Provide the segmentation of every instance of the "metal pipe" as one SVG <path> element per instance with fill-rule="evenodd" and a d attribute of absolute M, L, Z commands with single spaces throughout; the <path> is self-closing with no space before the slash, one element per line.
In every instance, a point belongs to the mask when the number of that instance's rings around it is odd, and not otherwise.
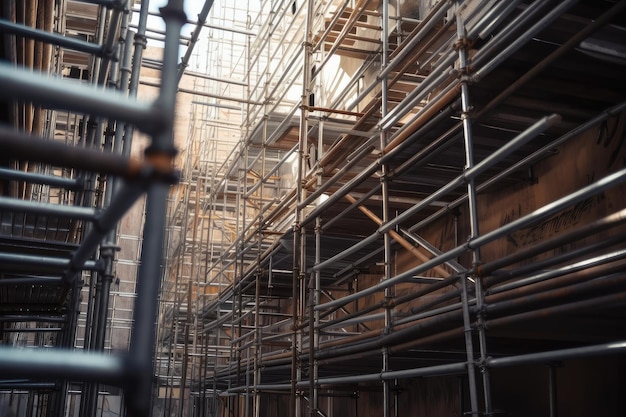
<path fill-rule="evenodd" d="M 72 218 L 80 220 L 93 221 L 98 218 L 99 211 L 93 208 L 40 202 L 27 200 L 21 200 L 0 196 L 0 210 L 4 210 L 18 212 L 39 214 L 52 216 L 56 216 L 64 218 Z"/>
<path fill-rule="evenodd" d="M 177 75 L 179 84 L 187 67 L 195 46 L 199 38 L 201 30 L 206 23 L 206 20 L 214 2 L 213 0 L 205 0 L 203 7 L 198 15 L 198 19 L 196 23 L 196 26 L 193 31 L 185 54 L 182 58 L 179 65 L 178 76 Z"/>
<path fill-rule="evenodd" d="M 553 306 L 536 310 L 527 311 L 498 318 L 491 319 L 487 321 L 487 327 L 495 329 L 500 327 L 513 325 L 520 322 L 532 320 L 543 320 L 546 316 L 555 317 L 562 314 L 575 313 L 577 314 L 586 309 L 593 309 L 599 306 L 623 305 L 623 303 L 626 299 L 626 292 L 619 292 L 619 293 L 584 299 L 584 300 L 560 304 Z"/>
<path fill-rule="evenodd" d="M 563 360 L 590 357 L 601 355 L 611 355 L 622 354 L 626 352 L 626 341 L 619 341 L 581 347 L 542 352 L 526 354 L 514 356 L 495 358 L 488 358 L 486 365 L 491 368 L 497 368 L 530 364 L 537 363 L 548 363 L 557 360 Z"/>
<path fill-rule="evenodd" d="M 518 78 L 503 91 L 486 106 L 482 108 L 480 112 L 476 117 L 480 117 L 487 112 L 500 103 L 513 92 L 544 69 L 551 63 L 576 46 L 583 40 L 609 22 L 626 7 L 625 2 L 617 2 L 613 7 L 573 36 L 567 41 L 522 76 Z M 524 35 L 515 41 L 512 45 L 475 73 L 472 77 L 472 81 L 476 82 L 483 78 L 497 65 L 515 51 L 515 47 L 521 39 L 525 39 Z M 535 30 L 539 30 L 543 29 L 546 19 L 548 24 L 556 17 L 552 15 L 558 10 L 565 10 L 571 6 L 576 0 L 566 1 L 546 16 L 529 30 L 525 35 L 530 34 L 529 38 L 535 35 Z"/>
<path fill-rule="evenodd" d="M 21 36 L 39 41 L 45 42 L 65 48 L 86 53 L 95 56 L 103 56 L 104 52 L 103 47 L 100 45 L 55 33 L 46 32 L 46 31 L 15 23 L 0 18 L 0 32 L 8 33 Z"/>
<path fill-rule="evenodd" d="M 469 310 L 469 297 L 467 280 L 468 276 L 461 277 L 462 289 L 461 296 L 463 315 L 465 342 L 468 365 L 468 375 L 471 411 L 473 415 L 478 414 L 478 403 L 475 371 L 478 365 L 474 357 L 472 333 Z M 461 121 L 463 125 L 464 148 L 465 154 L 465 170 L 470 171 L 475 167 L 473 154 L 474 150 L 472 125 L 469 113 L 471 109 L 468 83 L 461 79 Z M 480 279 L 473 280 L 476 303 L 478 312 L 476 321 L 478 333 L 480 357 L 480 363 L 484 363 L 487 355 L 486 337 L 484 323 L 482 319 L 482 309 L 484 302 L 484 296 Z M 469 240 L 473 239 L 480 235 L 479 229 L 476 196 L 476 190 L 474 178 L 469 178 L 467 182 L 468 212 L 470 231 Z M 459 64 L 459 71 L 462 75 L 467 71 L 468 63 L 467 43 L 465 23 L 458 7 L 456 11 L 457 35 Z M 483 366 L 481 370 L 483 383 L 484 405 L 486 415 L 492 415 L 491 391 L 489 373 Z M 472 268 L 476 268 L 481 262 L 480 246 L 472 249 Z M 461 5 L 459 0 L 457 7 Z"/>
<path fill-rule="evenodd" d="M 131 180 L 135 180 L 147 174 L 159 176 L 171 176 L 173 171 L 170 167 L 164 167 L 149 161 L 141 161 L 123 156 L 107 154 L 95 149 L 68 146 L 62 143 L 46 140 L 5 127 L 0 126 L 0 149 L 11 154 L 14 158 L 20 158 L 35 162 L 47 163 L 57 166 L 118 176 Z"/>
<path fill-rule="evenodd" d="M 462 313 L 456 310 L 429 321 L 398 330 L 388 335 L 381 335 L 376 332 L 371 332 L 350 338 L 351 346 L 346 339 L 340 344 L 344 347 L 330 350 L 324 347 L 333 343 L 328 343 L 316 354 L 319 359 L 337 357 L 365 352 L 374 352 L 382 346 L 392 347 L 393 352 L 403 351 L 422 345 L 430 343 L 438 343 L 451 337 L 462 334 L 463 328 L 454 328 L 444 331 L 440 330 L 452 325 L 462 318 Z M 519 309 L 524 310 L 536 305 L 541 300 L 559 300 L 562 292 L 556 291 L 538 297 L 528 298 L 499 303 L 489 310 L 491 314 L 497 312 L 501 314 Z M 603 292 L 615 288 L 615 283 L 620 281 L 623 289 L 624 280 L 622 275 L 614 278 L 605 279 L 601 284 Z M 575 291 L 581 294 L 588 294 L 590 290 L 597 286 L 595 282 L 577 286 Z M 500 325 L 511 321 L 506 317 L 502 319 L 492 319 L 486 325 Z M 534 312 L 521 314 L 520 318 L 535 316 Z M 438 329 L 439 332 L 431 336 L 427 336 Z M 544 317 L 545 313 L 540 312 L 538 317 Z M 414 336 L 418 334 L 423 335 L 417 339 Z M 558 305 L 555 310 L 562 309 Z M 587 299 L 581 303 L 588 303 Z"/>
<path fill-rule="evenodd" d="M 626 259 L 626 250 L 621 250 L 585 261 L 580 262 L 581 266 L 579 265 L 565 266 L 549 272 L 530 277 L 520 280 L 520 286 L 513 287 L 508 291 L 514 291 L 510 293 L 501 292 L 494 294 L 488 294 L 487 299 L 490 305 L 485 308 L 486 311 L 497 310 L 496 304 L 499 302 L 506 303 L 506 301 L 500 301 L 514 296 L 518 298 L 524 296 L 529 300 L 535 297 L 549 296 L 547 290 L 555 287 L 568 286 L 567 291 L 573 291 L 576 283 L 618 272 L 620 268 L 624 266 L 624 262 L 617 262 Z M 598 283 L 593 284 L 601 285 L 597 279 Z M 540 294 L 535 294 L 539 292 L 543 292 Z"/>
<path fill-rule="evenodd" d="M 469 241 L 446 252 L 440 256 L 397 275 L 388 281 L 382 282 L 374 286 L 333 301 L 316 306 L 317 310 L 322 310 L 346 304 L 354 300 L 379 291 L 387 285 L 393 285 L 406 280 L 415 275 L 421 274 L 434 266 L 458 257 L 468 249 L 479 247 L 529 225 L 537 221 L 554 214 L 567 207 L 625 181 L 626 181 L 626 169 L 607 175 L 607 176 L 581 189 L 563 197 L 501 227 Z"/>
<path fill-rule="evenodd" d="M 440 198 L 461 185 L 474 179 L 494 164 L 503 159 L 514 151 L 539 135 L 550 127 L 560 123 L 562 117 L 554 114 L 541 119 L 524 131 L 478 163 L 472 167 L 468 167 L 465 172 L 449 182 L 447 185 L 432 193 L 418 204 L 406 210 L 401 214 L 380 228 L 381 233 L 396 226 Z"/>
<path fill-rule="evenodd" d="M 47 175 L 4 168 L 0 168 L 0 177 L 9 180 L 15 180 L 47 185 L 71 190 L 75 190 L 80 186 L 80 182 L 78 179 L 74 179 L 51 175 Z"/>
<path fill-rule="evenodd" d="M 343 26 L 340 32 L 335 39 L 332 46 L 326 53 L 326 57 L 318 66 L 316 71 L 312 74 L 314 78 L 325 66 L 338 49 L 351 30 L 365 10 L 371 0 L 358 0 L 353 9 L 347 22 Z"/>
<path fill-rule="evenodd" d="M 119 385 L 132 367 L 123 357 L 89 353 L 73 350 L 49 349 L 29 349 L 28 354 L 24 354 L 24 350 L 0 346 L 0 377 L 5 378 L 20 378 L 39 379 L 62 378 L 79 381 L 98 381 L 115 385 Z"/>
<path fill-rule="evenodd" d="M 128 410 L 136 416 L 149 414 L 153 367 L 152 359 L 155 342 L 155 325 L 158 306 L 158 296 L 162 274 L 161 267 L 163 256 L 163 243 L 168 187 L 159 183 L 150 185 L 147 192 L 146 215 L 144 230 L 144 242 L 141 255 L 142 261 L 138 271 L 137 294 L 134 313 L 134 321 L 131 337 L 129 354 L 135 364 L 136 371 L 130 379 L 133 386 L 129 386 L 125 396 Z M 156 103 L 166 117 L 163 123 L 164 129 L 159 131 L 152 139 L 152 143 L 146 152 L 165 159 L 169 165 L 173 152 L 173 121 L 177 82 L 178 39 L 182 25 L 186 22 L 182 0 L 170 0 L 161 12 L 166 23 L 166 39 L 164 47 L 164 62 L 162 74 L 162 88 Z"/>
<path fill-rule="evenodd" d="M 556 373 L 557 365 L 553 363 L 549 365 L 549 378 L 548 382 L 549 386 L 549 408 L 550 412 L 549 417 L 558 417 L 557 408 L 558 403 L 557 396 L 557 371 Z"/>
<path fill-rule="evenodd" d="M 25 315 L 4 315 L 0 318 L 0 322 L 26 322 L 49 323 L 65 323 L 67 317 L 63 316 L 55 317 L 51 316 Z M 4 279 L 0 280 L 0 284 L 1 283 L 8 280 Z"/>
<path fill-rule="evenodd" d="M 382 234 L 395 227 L 407 218 L 421 210 L 467 181 L 476 177 L 497 161 L 503 158 L 554 124 L 560 122 L 560 117 L 556 115 L 552 115 L 543 118 L 537 122 L 492 154 L 454 179 L 445 186 L 430 195 L 420 202 L 380 227 L 377 232 L 362 240 L 355 245 L 339 253 L 318 265 L 313 267 L 315 269 L 321 269 L 357 251 L 378 239 L 378 235 Z M 328 203 L 337 193 L 336 193 L 324 203 Z"/>
<path fill-rule="evenodd" d="M 571 242 L 579 240 L 582 238 L 626 223 L 626 207 L 617 212 L 595 221 L 564 235 L 558 235 L 543 241 L 537 244 L 491 262 L 481 265 L 478 269 L 479 273 L 485 276 L 492 274 L 503 267 L 520 261 L 521 260 L 530 258 L 567 242 Z M 488 278 L 485 284 L 490 285 L 498 278 Z"/>
<path fill-rule="evenodd" d="M 31 101 L 53 109 L 62 109 L 82 113 L 97 114 L 103 117 L 127 121 L 147 133 L 154 133 L 160 131 L 163 127 L 159 121 L 159 117 L 154 116 L 157 108 L 153 109 L 150 104 L 136 101 L 118 93 L 107 90 L 100 91 L 95 95 L 93 90 L 73 80 L 65 79 L 59 79 L 51 84 L 49 76 L 15 68 L 8 64 L 0 63 L 0 76 L 3 80 L 4 97 L 18 98 L 27 101 Z"/>
<path fill-rule="evenodd" d="M 460 374 L 464 372 L 466 365 L 463 361 L 463 363 L 454 363 L 416 368 L 394 371 L 387 371 L 373 374 L 353 375 L 342 377 L 333 377 L 321 378 L 317 381 L 319 385 L 328 385 L 357 384 L 363 382 L 382 381 L 398 379 L 407 379 L 434 376 Z"/>
<path fill-rule="evenodd" d="M 336 182 L 349 172 L 360 160 L 364 156 L 370 153 L 374 148 L 373 144 L 370 146 L 360 149 L 353 159 L 349 161 L 328 180 L 324 183 L 318 186 L 315 191 L 309 194 L 297 207 L 302 210 L 308 205 L 315 201 L 322 194 Z"/>
<path fill-rule="evenodd" d="M 394 230 L 390 230 L 389 233 L 391 238 L 421 261 L 424 262 L 430 259 L 426 255 L 422 254 L 419 250 Z M 377 216 L 370 210 L 359 204 L 358 209 L 380 227 L 385 222 Z M 446 269 L 442 267 L 437 267 L 433 269 L 441 276 L 445 277 L 450 275 Z M 345 197 L 352 205 L 358 201 L 348 193 Z"/>
<path fill-rule="evenodd" d="M 547 27 L 555 20 L 560 17 L 563 13 L 575 4 L 578 0 L 565 0 L 546 14 L 522 35 L 515 38 L 512 43 L 508 44 L 498 55 L 488 62 L 482 67 L 474 72 L 471 76 L 472 81 L 477 82 L 484 78 L 488 74 L 524 45 L 541 31 Z M 575 43 L 576 45 L 579 41 L 578 39 Z M 575 35 L 572 39 L 577 38 Z"/>
<path fill-rule="evenodd" d="M 502 179 L 523 167 L 531 164 L 550 154 L 553 149 L 559 146 L 568 140 L 586 131 L 609 117 L 617 115 L 626 108 L 626 101 L 619 104 L 608 109 L 562 136 L 529 155 L 488 180 L 482 183 L 477 187 L 477 191 L 480 192 L 493 185 Z M 436 212 L 408 229 L 414 231 L 422 228 L 444 215 L 449 213 L 451 209 L 455 208 L 467 200 L 467 195 L 463 195 L 447 205 L 447 207 Z"/>
<path fill-rule="evenodd" d="M 84 264 L 93 253 L 106 235 L 117 223 L 126 212 L 135 202 L 140 195 L 144 192 L 146 185 L 141 183 L 127 184 L 119 190 L 113 198 L 111 204 L 104 210 L 100 214 L 93 222 L 94 226 L 87 236 L 83 239 L 79 247 L 72 255 L 69 266 L 69 269 L 64 276 L 64 280 L 68 282 L 74 280 L 78 272 L 82 270 Z"/>
<path fill-rule="evenodd" d="M 582 256 L 611 247 L 624 241 L 625 236 L 624 233 L 602 240 L 590 245 L 539 261 L 533 263 L 510 271 L 499 271 L 488 279 L 483 278 L 486 284 L 491 285 L 507 281 L 516 277 L 523 276 L 536 271 L 540 271 L 558 264 L 582 257 Z"/>
<path fill-rule="evenodd" d="M 354 107 L 366 97 L 378 84 L 383 78 L 388 77 L 395 66 L 410 53 L 413 49 L 422 39 L 427 32 L 422 30 L 425 26 L 429 30 L 437 23 L 437 19 L 441 19 L 447 10 L 442 6 L 449 5 L 453 2 L 449 1 L 439 1 L 430 12 L 430 13 L 412 32 L 407 39 L 409 43 L 406 47 L 402 45 L 391 54 L 390 61 L 387 68 L 383 68 L 372 82 L 360 92 L 358 96 L 347 105 L 347 108 L 350 109 Z M 397 58 L 394 54 L 398 54 Z M 422 36 L 417 36 L 419 34 Z"/>
<path fill-rule="evenodd" d="M 304 226 L 315 217 L 337 202 L 358 185 L 370 178 L 372 174 L 378 170 L 381 163 L 388 161 L 392 154 L 395 155 L 403 148 L 403 144 L 408 143 L 406 139 L 403 143 L 397 146 L 388 153 L 383 155 L 381 159 L 371 164 L 366 168 L 362 170 L 353 178 L 340 188 L 331 194 L 328 199 L 311 211 L 307 217 L 303 221 Z M 436 125 L 436 123 L 432 123 L 427 121 L 409 137 L 412 139 L 417 138 Z M 449 107 L 441 113 L 448 114 Z M 329 154 L 327 152 L 322 159 L 327 159 Z M 437 116 L 431 121 L 439 120 L 439 116 Z M 323 165 L 323 160 L 320 160 L 320 165 Z M 331 150 L 336 148 L 334 146 Z"/>
<path fill-rule="evenodd" d="M 418 44 L 423 40 L 424 36 L 440 22 L 446 14 L 453 3 L 453 1 L 439 1 L 433 8 L 429 10 L 429 14 L 422 21 L 413 31 L 403 43 L 400 48 L 396 49 L 390 56 L 390 61 L 387 66 L 385 66 L 377 77 L 378 81 L 390 75 L 392 70 L 405 58 L 409 55 Z"/>
<path fill-rule="evenodd" d="M 556 213 L 572 204 L 575 204 L 589 197 L 623 182 L 626 180 L 626 168 L 607 175 L 603 178 L 534 211 L 525 216 L 511 222 L 498 229 L 494 230 L 483 235 L 470 242 L 470 246 L 481 246 L 488 242 L 504 236 L 515 230 L 518 230 L 531 224 L 536 221 Z"/>
<path fill-rule="evenodd" d="M 470 72 L 483 65 L 487 58 L 495 51 L 506 49 L 507 43 L 510 43 L 512 38 L 517 35 L 518 30 L 536 18 L 536 16 L 548 3 L 539 1 L 535 1 L 529 5 L 509 22 L 506 26 L 499 31 L 497 36 L 494 36 L 485 43 L 476 53 L 470 63 Z M 479 37 L 486 40 L 481 31 Z M 489 25 L 486 30 L 493 26 Z"/>
<path fill-rule="evenodd" d="M 0 253 L 0 261 L 5 265 L 23 265 L 40 266 L 50 268 L 69 269 L 71 264 L 70 259 L 47 256 L 29 255 L 10 253 Z M 100 269 L 101 265 L 96 261 L 85 261 L 82 266 L 83 270 L 87 270 L 96 271 Z"/>

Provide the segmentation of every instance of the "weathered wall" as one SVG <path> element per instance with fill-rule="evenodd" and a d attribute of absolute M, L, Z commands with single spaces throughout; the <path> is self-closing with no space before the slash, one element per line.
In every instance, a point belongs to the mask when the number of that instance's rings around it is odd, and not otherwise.
<path fill-rule="evenodd" d="M 557 154 L 538 163 L 531 169 L 536 180 L 534 184 L 522 184 L 508 188 L 497 187 L 478 196 L 478 210 L 481 235 L 526 215 L 539 208 L 602 178 L 611 173 L 626 167 L 626 124 L 624 120 L 626 115 L 622 114 L 621 118 L 613 118 L 575 138 L 559 148 Z M 485 262 L 491 260 L 542 241 L 560 233 L 567 232 L 625 207 L 626 185 L 622 184 L 575 205 L 535 225 L 511 234 L 506 240 L 497 241 L 485 247 L 482 254 Z M 553 251 L 556 254 L 607 236 L 606 232 L 582 242 L 572 242 L 568 245 Z"/>

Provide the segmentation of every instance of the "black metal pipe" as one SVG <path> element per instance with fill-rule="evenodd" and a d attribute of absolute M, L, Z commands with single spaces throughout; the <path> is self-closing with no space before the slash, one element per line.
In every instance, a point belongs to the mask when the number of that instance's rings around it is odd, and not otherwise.
<path fill-rule="evenodd" d="M 613 355 L 626 353 L 626 341 L 621 341 L 574 348 L 535 353 L 507 357 L 493 358 L 487 358 L 486 365 L 491 368 L 496 368 L 513 366 L 517 366 L 535 363 L 548 363 L 557 360 L 561 360 L 590 357 L 600 355 Z"/>
<path fill-rule="evenodd" d="M 149 415 L 152 393 L 153 358 L 155 342 L 155 325 L 157 318 L 159 292 L 162 276 L 162 270 L 164 230 L 167 208 L 168 187 L 163 184 L 155 183 L 148 187 L 146 217 L 144 228 L 144 241 L 138 278 L 133 327 L 130 345 L 130 356 L 137 366 L 136 371 L 132 376 L 132 386 L 128 386 L 125 397 L 128 410 L 134 416 Z M 171 158 L 175 153 L 173 141 L 173 124 L 177 83 L 178 38 L 182 26 L 186 21 L 182 0 L 169 0 L 168 4 L 160 10 L 166 24 L 166 39 L 164 47 L 162 86 L 156 106 L 162 109 L 166 117 L 163 123 L 164 129 L 157 131 L 146 153 Z"/>
<path fill-rule="evenodd" d="M 484 264 L 478 267 L 477 271 L 482 276 L 486 276 L 485 285 L 490 286 L 502 280 L 498 277 L 486 277 L 504 266 L 510 265 L 543 253 L 567 243 L 579 240 L 583 238 L 626 223 L 626 208 L 595 221 L 573 231 L 560 235 L 555 236 L 512 254 Z"/>
<path fill-rule="evenodd" d="M 486 300 L 491 303 L 484 306 L 485 313 L 492 317 L 497 317 L 503 314 L 511 314 L 512 312 L 525 311 L 531 308 L 535 308 L 569 300 L 574 300 L 581 297 L 587 297 L 612 291 L 616 292 L 625 288 L 626 284 L 626 276 L 620 276 L 619 272 L 623 270 L 624 266 L 623 264 L 612 265 L 590 272 L 588 278 L 595 278 L 590 281 L 586 281 L 565 286 L 561 288 L 552 288 L 539 293 L 531 293 L 531 289 L 521 288 L 516 291 L 510 291 L 515 293 L 516 298 L 508 299 L 500 301 L 491 302 L 491 297 L 487 295 Z"/>
<path fill-rule="evenodd" d="M 80 186 L 80 182 L 78 179 L 74 179 L 57 176 L 40 174 L 4 168 L 0 168 L 0 177 L 9 180 L 15 180 L 47 185 L 55 187 L 64 188 L 70 190 L 75 190 Z"/>
<path fill-rule="evenodd" d="M 143 162 L 119 155 L 107 154 L 95 149 L 68 146 L 64 144 L 48 140 L 20 132 L 16 132 L 11 127 L 0 126 L 0 149 L 16 159 L 23 159 L 31 161 L 45 163 L 60 167 L 72 168 L 80 170 L 118 176 L 130 180 L 135 180 L 150 174 L 151 171 L 158 176 L 159 167 L 148 162 Z M 165 169 L 162 173 L 171 178 L 172 173 L 171 169 Z"/>
<path fill-rule="evenodd" d="M 104 51 L 103 46 L 75 38 L 68 37 L 63 35 L 42 30 L 0 19 L 0 32 L 8 33 L 21 36 L 39 41 L 45 42 L 65 48 L 89 54 L 100 57 L 104 56 Z"/>

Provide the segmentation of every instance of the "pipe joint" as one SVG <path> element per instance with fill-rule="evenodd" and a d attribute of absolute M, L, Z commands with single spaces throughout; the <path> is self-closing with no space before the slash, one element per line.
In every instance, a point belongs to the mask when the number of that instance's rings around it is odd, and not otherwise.
<path fill-rule="evenodd" d="M 146 49 L 147 45 L 147 38 L 144 34 L 136 32 L 134 36 L 134 46 L 137 47 L 141 47 L 142 49 Z"/>
<path fill-rule="evenodd" d="M 115 252 L 119 252 L 121 249 L 121 247 L 114 244 L 104 244 L 100 246 L 100 252 L 103 257 L 108 256 L 113 256 Z"/>
<path fill-rule="evenodd" d="M 175 1 L 170 0 L 167 5 L 159 9 L 161 15 L 165 21 L 178 21 L 181 25 L 187 23 L 187 17 L 185 13 L 182 5 L 182 1 Z M 171 4 L 176 3 L 178 4 Z"/>
<path fill-rule="evenodd" d="M 455 51 L 466 50 L 471 48 L 473 44 L 473 42 L 470 38 L 464 37 L 459 37 L 453 42 L 452 46 Z"/>
<path fill-rule="evenodd" d="M 110 5 L 109 7 L 113 10 L 124 11 L 127 13 L 129 12 L 128 7 L 126 7 L 129 1 L 125 0 L 113 0 Z"/>
<path fill-rule="evenodd" d="M 476 307 L 474 311 L 479 322 L 482 322 L 483 326 L 481 326 L 485 329 L 486 329 L 486 325 L 484 325 L 485 321 L 484 320 L 487 316 L 487 309 L 485 304 L 483 304 L 479 307 Z"/>
<path fill-rule="evenodd" d="M 467 120 L 471 120 L 471 118 L 474 108 L 473 106 L 469 106 L 466 110 L 460 112 L 460 117 L 462 121 Z"/>
<path fill-rule="evenodd" d="M 110 48 L 106 49 L 102 49 L 101 53 L 102 57 L 108 60 L 113 62 L 118 60 L 117 56 L 118 54 L 119 44 L 115 44 L 110 47 Z"/>
<path fill-rule="evenodd" d="M 476 359 L 475 364 L 478 368 L 481 373 L 484 374 L 487 372 L 488 372 L 487 362 L 490 358 L 491 357 L 487 357 L 483 358 L 480 358 Z"/>
<path fill-rule="evenodd" d="M 166 147 L 149 146 L 145 151 L 146 163 L 140 165 L 135 173 L 139 179 L 152 180 L 158 180 L 171 185 L 177 184 L 180 178 L 180 172 L 173 167 L 172 161 L 177 152 L 175 148 L 166 146 Z"/>

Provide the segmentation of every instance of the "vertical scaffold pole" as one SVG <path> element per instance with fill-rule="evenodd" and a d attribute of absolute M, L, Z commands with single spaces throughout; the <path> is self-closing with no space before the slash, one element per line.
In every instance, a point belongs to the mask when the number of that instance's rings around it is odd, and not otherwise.
<path fill-rule="evenodd" d="M 126 396 L 127 407 L 133 416 L 150 415 L 153 369 L 153 354 L 155 343 L 155 324 L 157 319 L 158 299 L 162 273 L 164 227 L 166 215 L 168 185 L 161 183 L 154 183 L 149 186 L 147 193 L 145 226 L 140 268 L 138 273 L 137 294 L 130 349 L 130 364 L 137 370 L 133 381 L 128 382 L 135 385 L 128 387 L 130 394 Z M 159 117 L 163 127 L 152 139 L 151 145 L 146 149 L 146 158 L 157 162 L 170 164 L 175 152 L 173 136 L 174 112 L 177 88 L 177 68 L 179 40 L 182 25 L 187 21 L 183 7 L 183 0 L 169 0 L 168 4 L 160 10 L 166 25 L 166 31 L 160 94 L 154 105 L 155 117 Z"/>
<path fill-rule="evenodd" d="M 462 289 L 462 302 L 464 329 L 465 343 L 467 359 L 467 367 L 471 415 L 478 416 L 478 399 L 475 372 L 475 362 L 472 335 L 471 321 L 469 309 L 469 293 L 468 282 L 469 276 L 465 274 L 461 277 Z M 468 86 L 466 82 L 461 82 L 461 91 L 462 108 L 461 117 L 462 121 L 465 155 L 465 170 L 470 169 L 473 165 L 473 154 L 471 128 L 471 122 L 469 115 L 470 108 Z M 462 78 L 466 69 L 466 54 L 464 43 L 467 41 L 464 23 L 461 13 L 461 1 L 457 1 L 456 13 L 457 33 L 457 45 L 459 60 L 459 73 Z M 475 237 L 475 233 L 477 232 L 475 191 L 473 184 L 473 180 L 469 180 L 467 188 L 469 193 L 468 200 L 470 231 L 471 229 L 469 238 Z M 478 250 L 474 250 L 472 254 L 472 262 L 477 262 L 480 256 Z"/>
<path fill-rule="evenodd" d="M 382 46 L 381 59 L 381 71 L 384 71 L 388 64 L 389 44 L 389 0 L 383 0 L 381 23 L 382 28 L 381 35 Z M 385 164 L 381 164 L 381 174 L 382 212 L 382 219 L 383 225 L 389 221 L 389 185 L 388 181 L 389 167 Z M 392 275 L 391 242 L 392 240 L 389 231 L 385 231 L 383 236 L 384 240 L 384 280 L 390 279 Z M 387 287 L 384 292 L 385 302 L 384 329 L 384 333 L 387 334 L 391 331 L 392 325 L 392 313 L 391 302 L 394 296 L 394 292 L 392 287 Z M 384 417 L 390 417 L 392 405 L 391 398 L 391 380 L 383 380 L 383 413 Z M 386 75 L 381 78 L 381 119 L 384 118 L 388 111 L 388 79 Z M 390 370 L 388 349 L 384 347 L 381 352 L 382 356 L 382 367 L 381 372 L 387 372 Z M 380 126 L 380 149 L 383 150 L 387 145 L 387 131 Z"/>

